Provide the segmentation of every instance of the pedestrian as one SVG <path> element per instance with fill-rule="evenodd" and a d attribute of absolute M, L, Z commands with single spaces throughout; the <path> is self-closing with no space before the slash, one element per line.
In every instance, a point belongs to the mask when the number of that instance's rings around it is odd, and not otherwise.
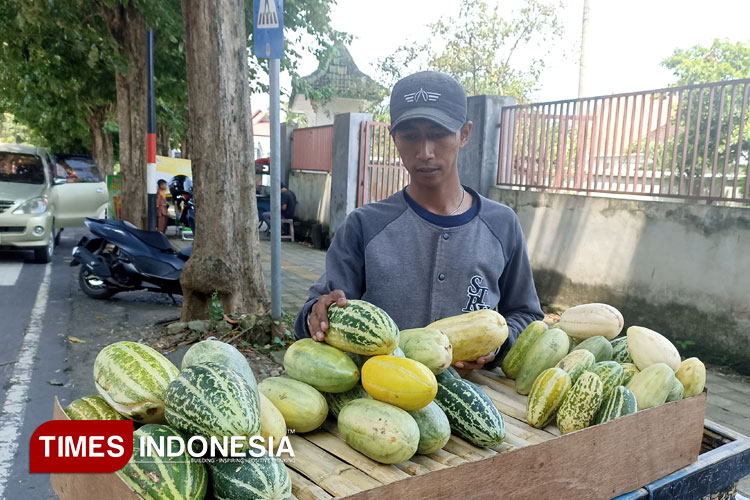
<path fill-rule="evenodd" d="M 163 179 L 159 179 L 157 183 L 157 195 L 156 199 L 157 219 L 157 227 L 159 232 L 166 233 L 168 222 L 168 203 L 166 198 L 167 188 L 167 182 Z"/>
<path fill-rule="evenodd" d="M 411 181 L 407 187 L 382 201 L 365 205 L 351 212 L 336 233 L 327 253 L 325 273 L 310 289 L 309 299 L 296 317 L 295 338 L 309 337 L 322 342 L 328 327 L 327 309 L 334 304 L 344 307 L 347 298 L 365 300 L 385 310 L 401 329 L 423 327 L 436 320 L 480 309 L 495 308 L 505 317 L 509 328 L 509 339 L 497 350 L 472 362 L 457 362 L 455 367 L 461 371 L 497 366 L 523 329 L 532 321 L 542 319 L 543 315 L 535 288 L 524 236 L 516 214 L 509 207 L 488 199 L 460 183 L 457 166 L 458 152 L 469 142 L 473 123 L 467 120 L 467 102 L 464 89 L 451 77 L 443 73 L 427 71 L 407 76 L 395 84 L 390 99 L 391 135 Z"/>
<path fill-rule="evenodd" d="M 297 202 L 295 193 L 287 188 L 285 184 L 281 181 L 280 186 L 280 209 L 281 219 L 291 219 L 293 220 L 296 209 Z M 266 211 L 261 214 L 261 219 L 266 225 L 266 231 L 270 232 L 270 227 L 271 211 Z"/>

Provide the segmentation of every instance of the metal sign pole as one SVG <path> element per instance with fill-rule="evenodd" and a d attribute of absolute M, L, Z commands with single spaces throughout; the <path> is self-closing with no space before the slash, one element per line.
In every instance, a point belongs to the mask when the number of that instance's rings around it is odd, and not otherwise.
<path fill-rule="evenodd" d="M 147 230 L 152 231 L 157 231 L 157 220 L 156 203 L 157 189 L 156 166 L 156 130 L 155 107 L 155 100 L 153 79 L 154 75 L 153 56 L 153 30 L 148 28 L 146 42 L 147 50 L 148 95 L 147 98 L 148 109 L 147 126 L 147 168 L 146 183 L 147 181 L 148 207 L 147 211 L 148 219 L 148 225 Z"/>
<path fill-rule="evenodd" d="M 280 231 L 281 227 L 280 218 L 280 113 L 280 95 L 279 81 L 280 59 L 269 59 L 270 90 L 270 107 L 271 163 L 270 167 L 271 179 L 271 270 L 272 294 L 271 300 L 272 310 L 272 318 L 279 318 L 281 314 L 281 248 Z"/>

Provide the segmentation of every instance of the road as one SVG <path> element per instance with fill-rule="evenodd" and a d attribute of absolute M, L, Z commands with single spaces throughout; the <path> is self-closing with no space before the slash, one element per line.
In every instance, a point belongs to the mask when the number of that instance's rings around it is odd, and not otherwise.
<path fill-rule="evenodd" d="M 0 252 L 0 342 L 4 348 L 0 350 L 0 475 L 0 499 L 56 499 L 46 474 L 30 474 L 28 451 L 30 437 L 36 427 L 51 418 L 53 400 L 56 395 L 64 406 L 77 397 L 96 393 L 91 375 L 96 354 L 105 345 L 124 338 L 118 332 L 131 331 L 136 327 L 179 317 L 180 309 L 165 295 L 142 292 L 127 292 L 104 301 L 91 300 L 81 292 L 77 283 L 78 267 L 70 268 L 72 248 L 87 231 L 83 229 L 66 229 L 52 261 L 45 265 L 33 263 L 31 252 Z M 77 337 L 86 343 L 70 342 L 69 336 Z"/>

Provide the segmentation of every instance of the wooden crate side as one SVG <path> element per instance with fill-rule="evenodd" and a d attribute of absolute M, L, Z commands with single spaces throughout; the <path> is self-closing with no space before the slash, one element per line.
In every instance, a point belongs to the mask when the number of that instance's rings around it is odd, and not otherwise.
<path fill-rule="evenodd" d="M 609 498 L 638 489 L 695 461 L 698 457 L 702 436 L 706 397 L 704 393 L 692 398 L 663 405 L 538 444 L 499 454 L 484 460 L 460 465 L 351 495 L 351 500 L 365 500 L 387 498 L 420 498 L 443 499 L 470 497 L 474 499 L 519 498 L 595 499 Z"/>

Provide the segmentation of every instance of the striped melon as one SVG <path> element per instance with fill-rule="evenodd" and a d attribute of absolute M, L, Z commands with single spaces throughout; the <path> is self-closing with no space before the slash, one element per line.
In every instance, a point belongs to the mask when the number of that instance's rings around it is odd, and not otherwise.
<path fill-rule="evenodd" d="M 331 415 L 337 418 L 341 410 L 346 404 L 355 399 L 366 398 L 370 398 L 370 396 L 360 384 L 356 384 L 352 389 L 343 393 L 322 393 L 328 405 L 328 409 Z"/>
<path fill-rule="evenodd" d="M 477 446 L 490 447 L 500 445 L 505 437 L 505 424 L 502 416 L 487 395 L 472 383 L 460 378 L 447 378 L 439 384 L 435 402 L 444 412 L 448 418 L 452 430 L 457 434 Z"/>
<path fill-rule="evenodd" d="M 404 410 L 380 401 L 369 399 L 355 399 L 344 407 L 339 414 L 338 421 L 338 428 L 345 442 L 351 447 L 375 461 L 387 464 L 400 463 L 410 459 L 417 451 L 420 437 L 419 428 L 413 417 Z"/>
<path fill-rule="evenodd" d="M 212 362 L 223 365 L 236 371 L 246 378 L 249 385 L 255 390 L 257 390 L 257 384 L 256 379 L 248 362 L 244 355 L 232 345 L 221 341 L 211 339 L 199 342 L 190 347 L 183 357 L 181 364 L 181 370 L 185 370 L 186 368 L 206 362 Z"/>
<path fill-rule="evenodd" d="M 599 376 L 603 385 L 603 398 L 606 400 L 613 389 L 618 386 L 621 385 L 624 377 L 624 371 L 621 365 L 614 361 L 605 361 L 603 362 L 597 363 L 592 367 L 591 371 Z"/>
<path fill-rule="evenodd" d="M 442 383 L 445 379 L 456 378 L 460 379 L 462 378 L 453 366 L 449 366 L 446 370 L 435 376 L 438 383 Z"/>
<path fill-rule="evenodd" d="M 361 370 L 362 367 L 367 360 L 373 356 L 357 354 L 355 353 L 345 352 L 346 355 L 352 359 L 359 370 Z M 404 358 L 406 357 L 404 353 L 400 347 L 397 347 L 393 352 L 388 355 Z"/>
<path fill-rule="evenodd" d="M 129 462 L 116 473 L 144 500 L 202 500 L 206 494 L 208 475 L 204 465 L 191 457 L 186 450 L 181 454 L 173 457 L 166 456 L 167 438 L 171 436 L 180 437 L 185 443 L 189 439 L 166 425 L 148 424 L 133 432 L 133 454 Z M 164 440 L 164 448 L 161 454 L 152 449 L 145 456 L 140 456 L 140 441 L 151 436 L 158 446 L 160 437 Z M 178 452 L 178 443 L 174 442 L 172 446 L 172 452 Z"/>
<path fill-rule="evenodd" d="M 638 408 L 636 399 L 632 392 L 624 386 L 620 385 L 615 388 L 601 406 L 599 411 L 595 419 L 596 424 L 605 423 L 620 417 L 637 412 Z"/>
<path fill-rule="evenodd" d="M 166 423 L 164 416 L 164 395 L 167 387 L 177 376 L 179 371 L 168 359 L 149 346 L 129 341 L 122 341 L 108 345 L 99 352 L 95 360 L 93 373 L 95 385 L 98 392 L 117 412 L 139 423 Z"/>
<path fill-rule="evenodd" d="M 659 362 L 651 365 L 633 376 L 627 386 L 634 394 L 638 403 L 638 409 L 641 410 L 664 404 L 672 388 L 673 380 L 675 376 L 674 372 L 670 366 L 664 363 Z"/>
<path fill-rule="evenodd" d="M 680 381 L 676 376 L 673 381 L 672 386 L 668 395 L 665 402 L 670 402 L 682 400 L 684 396 L 684 387 Z"/>
<path fill-rule="evenodd" d="M 528 352 L 516 379 L 516 390 L 519 394 L 528 395 L 533 384 L 539 374 L 543 371 L 554 366 L 568 354 L 569 342 L 568 337 L 564 331 L 560 329 L 550 329 L 536 342 Z"/>
<path fill-rule="evenodd" d="M 594 336 L 603 336 L 610 340 L 614 338 L 619 334 L 623 327 L 624 323 L 622 314 L 615 308 L 611 305 L 600 303 L 591 303 L 576 306 L 564 311 L 560 317 L 559 323 L 561 328 L 570 336 L 579 340 L 585 339 Z"/>
<path fill-rule="evenodd" d="M 424 407 L 433 400 L 437 391 L 437 382 L 434 374 L 423 364 L 415 360 L 393 356 L 374 356 L 365 363 L 362 369 L 362 386 L 372 398 L 394 405 L 405 410 L 416 410 Z"/>
<path fill-rule="evenodd" d="M 331 392 L 345 392 L 353 388 L 360 378 L 360 373 L 354 361 L 340 350 L 324 343 L 318 342 L 310 338 L 304 338 L 297 341 L 287 348 L 284 358 L 284 369 L 291 378 L 307 383 L 320 391 Z"/>
<path fill-rule="evenodd" d="M 120 420 L 125 418 L 114 410 L 106 401 L 102 396 L 95 395 L 93 396 L 88 396 L 77 399 L 72 402 L 66 407 L 64 411 L 71 420 Z"/>
<path fill-rule="evenodd" d="M 418 426 L 420 435 L 417 451 L 418 454 L 428 454 L 433 453 L 443 448 L 450 438 L 451 432 L 450 424 L 447 417 L 441 408 L 434 401 L 421 409 L 407 412 L 414 418 Z"/>
<path fill-rule="evenodd" d="M 603 397 L 603 385 L 599 377 L 594 373 L 587 371 L 581 375 L 574 386 L 569 391 L 557 413 L 557 425 L 561 433 L 565 434 L 586 428 L 592 423 L 602 403 Z"/>
<path fill-rule="evenodd" d="M 568 373 L 571 380 L 571 384 L 575 384 L 580 375 L 585 371 L 589 370 L 595 365 L 595 357 L 590 351 L 583 349 L 569 352 L 564 358 L 557 363 L 556 367 L 562 369 Z"/>
<path fill-rule="evenodd" d="M 542 321 L 532 321 L 523 331 L 509 350 L 502 362 L 502 370 L 506 377 L 515 380 L 517 375 L 521 368 L 528 352 L 536 341 L 548 330 L 547 324 Z"/>
<path fill-rule="evenodd" d="M 534 427 L 541 428 L 546 426 L 550 423 L 572 385 L 571 378 L 567 372 L 560 368 L 549 368 L 541 373 L 534 382 L 527 401 L 526 412 L 526 419 L 528 423 Z"/>
<path fill-rule="evenodd" d="M 592 336 L 577 344 L 573 351 L 584 349 L 593 353 L 597 362 L 608 361 L 612 360 L 613 348 L 611 343 L 603 336 Z"/>
<path fill-rule="evenodd" d="M 447 336 L 439 330 L 431 328 L 418 328 L 399 331 L 400 335 L 399 346 L 408 358 L 421 362 L 431 370 L 436 375 L 442 372 L 451 365 L 452 357 L 452 346 Z"/>
<path fill-rule="evenodd" d="M 272 454 L 257 458 L 233 459 L 229 461 L 216 460 L 209 464 L 213 488 L 213 495 L 216 500 L 279 500 L 292 498 L 292 487 L 291 478 L 283 461 Z"/>
<path fill-rule="evenodd" d="M 612 360 L 622 364 L 623 363 L 633 363 L 633 361 L 628 348 L 627 337 L 619 337 L 611 341 L 611 343 L 613 350 L 612 356 Z"/>
<path fill-rule="evenodd" d="M 682 361 L 675 375 L 682 384 L 684 388 L 684 398 L 688 398 L 701 393 L 705 387 L 706 377 L 706 371 L 705 366 L 696 356 Z"/>
<path fill-rule="evenodd" d="M 474 361 L 493 352 L 503 344 L 508 338 L 509 330 L 504 317 L 496 311 L 489 309 L 481 309 L 466 313 L 441 319 L 430 324 L 426 327 L 441 330 L 448 338 L 452 346 L 452 364 L 461 361 Z"/>
<path fill-rule="evenodd" d="M 258 393 L 260 405 L 260 435 L 264 438 L 264 442 L 268 443 L 270 437 L 273 437 L 274 448 L 276 448 L 280 442 L 281 438 L 287 434 L 287 427 L 283 415 L 264 394 Z"/>
<path fill-rule="evenodd" d="M 327 402 L 320 392 L 310 385 L 290 378 L 278 377 L 268 377 L 260 382 L 259 391 L 267 397 L 282 414 L 288 429 L 298 433 L 308 432 L 317 429 L 324 421 L 328 412 Z"/>
<path fill-rule="evenodd" d="M 635 374 L 639 372 L 638 368 L 634 364 L 630 363 L 623 363 L 621 364 L 624 373 L 623 378 L 622 385 L 627 386 L 627 385 Z"/>
<path fill-rule="evenodd" d="M 399 331 L 397 326 L 390 316 L 382 309 L 368 302 L 361 300 L 348 299 L 345 308 L 333 304 L 328 310 L 329 327 L 325 336 L 326 343 L 344 351 L 368 356 L 390 354 L 399 346 Z"/>
<path fill-rule="evenodd" d="M 636 326 L 632 326 L 627 329 L 627 335 L 629 351 L 635 365 L 642 371 L 653 364 L 662 363 L 668 365 L 675 373 L 680 369 L 681 359 L 678 351 L 671 341 L 659 333 L 644 327 Z"/>
<path fill-rule="evenodd" d="M 205 437 L 242 436 L 251 437 L 260 434 L 260 405 L 258 395 L 250 386 L 244 377 L 236 371 L 215 363 L 208 362 L 186 368 L 167 388 L 165 399 L 167 422 L 175 428 L 190 435 L 200 435 Z"/>

